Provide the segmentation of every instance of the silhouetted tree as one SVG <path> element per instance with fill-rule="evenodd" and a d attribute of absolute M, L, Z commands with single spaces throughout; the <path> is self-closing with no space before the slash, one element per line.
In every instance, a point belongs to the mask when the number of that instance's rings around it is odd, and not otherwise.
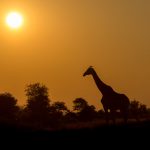
<path fill-rule="evenodd" d="M 40 125 L 43 125 L 48 123 L 49 118 L 50 102 L 48 92 L 48 88 L 46 86 L 39 83 L 33 83 L 35 84 L 31 84 L 27 86 L 25 90 L 27 98 L 27 104 L 26 108 L 29 114 L 29 117 L 32 122 Z"/>
<path fill-rule="evenodd" d="M 73 102 L 74 105 L 73 108 L 74 111 L 81 112 L 84 108 L 88 106 L 88 105 L 87 101 L 82 98 L 76 98 Z"/>
<path fill-rule="evenodd" d="M 54 107 L 56 111 L 61 113 L 65 113 L 69 110 L 68 109 L 64 102 L 62 102 L 56 101 L 58 102 L 54 102 L 52 105 L 52 107 Z"/>
<path fill-rule="evenodd" d="M 3 121 L 15 121 L 16 119 L 16 115 L 19 109 L 19 107 L 17 105 L 17 100 L 12 94 L 5 92 L 7 93 L 1 93 L 0 96 L 0 120 Z"/>
<path fill-rule="evenodd" d="M 76 123 L 78 121 L 78 117 L 76 113 L 72 111 L 68 111 L 64 117 L 65 121 L 65 122 L 70 123 Z"/>
<path fill-rule="evenodd" d="M 97 116 L 100 120 L 101 119 L 105 119 L 105 113 L 103 109 L 100 109 L 99 111 L 98 109 Z"/>
<path fill-rule="evenodd" d="M 146 105 L 139 102 L 140 101 L 134 100 L 132 102 L 131 100 L 130 106 L 129 113 L 130 111 L 130 116 L 133 117 L 135 117 L 138 121 L 139 117 L 142 117 L 148 113 L 148 110 Z"/>
<path fill-rule="evenodd" d="M 140 104 L 139 109 L 141 113 L 146 113 L 147 111 L 147 106 L 144 104 Z"/>
<path fill-rule="evenodd" d="M 139 109 L 139 103 L 140 105 L 139 101 L 134 100 L 130 102 L 130 107 L 129 111 L 130 109 L 130 113 L 131 117 L 132 117 L 136 118 L 138 121 Z"/>
<path fill-rule="evenodd" d="M 88 105 L 87 101 L 82 98 L 78 98 L 73 101 L 74 104 L 73 109 L 75 112 L 76 110 L 80 120 L 87 121 L 92 120 L 96 117 L 96 113 L 95 108 L 93 105 Z"/>
<path fill-rule="evenodd" d="M 20 108 L 19 106 L 18 116 L 17 114 L 18 123 L 21 125 L 28 125 L 28 121 L 29 121 L 30 114 L 27 107 L 25 106 L 21 106 Z M 31 118 L 30 117 L 30 119 L 31 119 Z"/>
<path fill-rule="evenodd" d="M 50 107 L 50 115 L 51 125 L 56 127 L 61 126 L 64 122 L 65 119 L 64 118 L 65 114 L 69 111 L 68 110 L 64 102 L 62 102 L 56 101 L 58 102 L 54 102 Z"/>
<path fill-rule="evenodd" d="M 89 107 L 89 105 L 85 107 L 80 113 L 80 117 L 84 120 L 87 121 L 85 120 L 90 121 L 94 119 L 95 119 L 95 118 L 97 114 L 97 112 L 95 110 L 95 106 L 91 105 Z"/>

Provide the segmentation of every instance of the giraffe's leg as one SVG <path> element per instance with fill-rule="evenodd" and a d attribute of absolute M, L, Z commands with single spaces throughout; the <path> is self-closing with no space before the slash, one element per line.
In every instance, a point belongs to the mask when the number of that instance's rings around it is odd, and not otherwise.
<path fill-rule="evenodd" d="M 127 123 L 128 115 L 128 109 L 125 109 L 121 110 L 121 111 L 124 121 L 125 125 Z"/>
<path fill-rule="evenodd" d="M 106 124 L 109 124 L 109 118 L 108 109 L 104 107 L 105 115 Z"/>
<path fill-rule="evenodd" d="M 126 125 L 127 122 L 128 114 L 127 110 L 125 110 L 124 115 L 124 122 Z"/>
<path fill-rule="evenodd" d="M 112 120 L 114 125 L 115 123 L 116 125 L 116 111 L 112 109 L 110 111 Z"/>

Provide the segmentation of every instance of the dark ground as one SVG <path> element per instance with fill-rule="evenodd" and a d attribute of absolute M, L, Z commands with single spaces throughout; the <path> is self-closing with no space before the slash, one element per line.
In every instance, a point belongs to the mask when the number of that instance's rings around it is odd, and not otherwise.
<path fill-rule="evenodd" d="M 131 149 L 130 145 L 137 147 L 142 145 L 142 149 L 145 147 L 149 148 L 150 146 L 150 121 L 142 121 L 144 122 L 139 122 L 129 123 L 126 125 L 102 125 L 98 127 L 93 128 L 75 129 L 63 129 L 54 131 L 34 129 L 25 127 L 19 127 L 1 124 L 0 127 L 0 143 L 2 144 L 6 143 L 5 146 L 16 145 L 20 144 L 23 146 L 31 145 L 31 144 L 35 146 L 39 146 L 43 145 L 44 146 L 48 145 L 50 147 L 54 146 L 55 147 L 63 146 L 67 146 L 71 145 L 70 150 L 71 149 L 77 146 L 77 147 L 82 145 L 86 147 L 91 146 L 105 147 L 106 148 L 111 146 L 114 148 L 112 149 L 117 148 L 121 149 L 125 147 Z"/>

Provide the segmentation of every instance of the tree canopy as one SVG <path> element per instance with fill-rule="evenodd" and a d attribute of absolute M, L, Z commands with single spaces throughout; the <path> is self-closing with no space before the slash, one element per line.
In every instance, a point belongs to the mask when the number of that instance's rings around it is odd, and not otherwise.
<path fill-rule="evenodd" d="M 0 117 L 1 119 L 4 118 L 8 120 L 9 118 L 9 120 L 16 119 L 14 118 L 19 108 L 17 105 L 17 100 L 11 93 L 5 92 L 6 93 L 1 93 L 0 96 Z"/>
<path fill-rule="evenodd" d="M 48 88 L 44 85 L 39 83 L 33 83 L 35 84 L 30 84 L 26 87 L 25 91 L 27 98 L 27 105 L 26 107 L 29 113 L 32 120 L 32 121 L 41 122 L 41 123 L 43 122 L 47 122 L 47 121 L 49 117 L 50 101 L 48 92 Z"/>

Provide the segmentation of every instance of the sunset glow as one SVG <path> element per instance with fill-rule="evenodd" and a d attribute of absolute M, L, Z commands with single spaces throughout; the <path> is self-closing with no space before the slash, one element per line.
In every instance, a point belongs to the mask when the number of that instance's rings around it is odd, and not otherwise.
<path fill-rule="evenodd" d="M 25 85 L 29 83 L 40 82 L 44 84 L 49 88 L 50 94 L 50 99 L 55 100 L 63 100 L 71 110 L 72 108 L 72 101 L 77 97 L 82 97 L 86 99 L 90 105 L 94 105 L 97 109 L 101 109 L 102 105 L 100 101 L 102 97 L 90 75 L 90 77 L 83 78 L 82 74 L 89 66 L 93 66 L 103 82 L 111 86 L 118 92 L 126 94 L 131 100 L 135 99 L 145 104 L 150 108 L 150 96 L 149 92 L 150 86 L 150 69 L 148 69 L 150 65 L 150 27 L 150 8 L 149 10 L 150 1 L 144 0 L 140 0 L 136 1 L 132 0 L 129 1 L 125 0 L 117 1 L 119 0 L 109 0 L 105 1 L 101 0 L 88 1 L 84 0 L 78 1 L 64 1 L 60 0 L 56 1 L 24 0 L 5 0 L 0 2 L 0 38 L 1 44 L 0 57 L 1 73 L 0 84 L 1 82 L 0 91 L 3 92 L 12 92 L 18 100 L 19 105 L 26 105 L 26 97 L 24 93 Z"/>

